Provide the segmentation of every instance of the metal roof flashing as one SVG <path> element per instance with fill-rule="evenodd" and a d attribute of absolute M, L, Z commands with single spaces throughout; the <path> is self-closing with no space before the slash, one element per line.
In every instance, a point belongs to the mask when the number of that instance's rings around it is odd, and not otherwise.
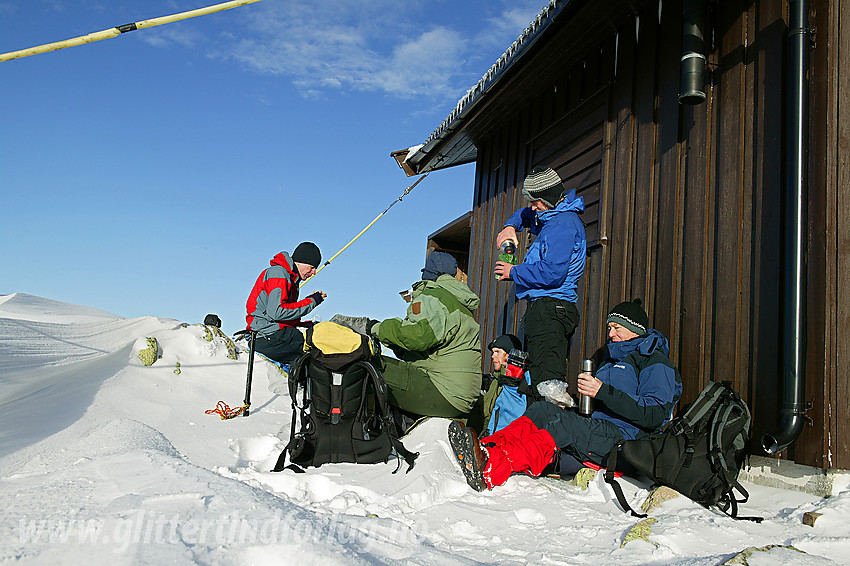
<path fill-rule="evenodd" d="M 458 102 L 455 108 L 443 121 L 423 144 L 406 149 L 394 151 L 391 155 L 409 176 L 432 170 L 442 169 L 474 161 L 477 151 L 468 152 L 453 161 L 443 162 L 445 158 L 441 151 L 445 145 L 461 127 L 473 110 L 504 76 L 529 50 L 555 20 L 563 8 L 576 0 L 550 0 L 548 4 L 483 76 Z"/>

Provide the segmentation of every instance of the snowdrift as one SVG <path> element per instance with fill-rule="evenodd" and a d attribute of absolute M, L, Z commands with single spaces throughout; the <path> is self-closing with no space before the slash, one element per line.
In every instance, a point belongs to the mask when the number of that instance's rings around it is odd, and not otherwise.
<path fill-rule="evenodd" d="M 548 563 L 573 564 L 720 564 L 748 549 L 748 563 L 850 564 L 850 492 L 844 484 L 828 499 L 746 484 L 752 496 L 743 513 L 765 516 L 763 524 L 739 522 L 678 497 L 656 509 L 642 536 L 633 536 L 637 520 L 619 511 L 601 477 L 594 478 L 586 489 L 556 479 L 513 476 L 503 488 L 480 494 L 468 488 L 448 448 L 445 419 L 433 419 L 420 424 L 405 440 L 405 446 L 421 454 L 412 472 L 393 463 L 372 465 L 335 464 L 301 473 L 270 471 L 289 435 L 290 400 L 274 393 L 282 379 L 275 366 L 256 358 L 251 416 L 225 420 L 204 413 L 222 400 L 234 407 L 242 404 L 247 362 L 244 343 L 237 360 L 229 359 L 226 339 L 208 334 L 202 325 L 151 317 L 124 319 L 104 312 L 18 293 L 0 298 L 0 505 L 0 561 L 45 564 L 386 564 Z M 156 338 L 161 357 L 146 367 L 138 354 L 148 347 L 148 338 Z M 646 486 L 628 482 L 627 494 L 637 506 L 647 496 Z M 802 524 L 804 512 L 820 513 L 813 528 Z"/>

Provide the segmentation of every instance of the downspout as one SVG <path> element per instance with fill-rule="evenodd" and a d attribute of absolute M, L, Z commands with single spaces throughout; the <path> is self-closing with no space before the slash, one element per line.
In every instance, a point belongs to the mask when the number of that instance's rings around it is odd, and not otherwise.
<path fill-rule="evenodd" d="M 705 78 L 706 70 L 706 46 L 704 36 L 706 21 L 706 0 L 684 0 L 682 10 L 682 54 L 680 62 L 680 84 L 678 100 L 680 104 L 695 105 L 700 104 L 706 100 Z"/>
<path fill-rule="evenodd" d="M 784 346 L 781 418 L 778 431 L 762 436 L 762 448 L 770 455 L 783 451 L 797 440 L 805 422 L 805 355 L 804 332 L 805 264 L 804 260 L 806 227 L 804 213 L 806 190 L 808 150 L 807 134 L 808 112 L 808 48 L 809 38 L 808 15 L 808 0 L 789 0 L 789 20 L 788 43 L 789 52 L 787 117 L 786 212 L 785 287 Z"/>

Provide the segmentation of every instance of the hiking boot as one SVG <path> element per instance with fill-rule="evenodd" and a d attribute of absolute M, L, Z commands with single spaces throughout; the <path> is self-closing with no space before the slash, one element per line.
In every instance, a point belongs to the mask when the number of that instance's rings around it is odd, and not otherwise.
<path fill-rule="evenodd" d="M 459 421 L 452 421 L 448 428 L 448 438 L 453 451 L 461 467 L 469 486 L 480 492 L 488 489 L 483 473 L 488 461 L 488 453 L 481 445 L 474 431 L 470 428 L 463 426 Z"/>

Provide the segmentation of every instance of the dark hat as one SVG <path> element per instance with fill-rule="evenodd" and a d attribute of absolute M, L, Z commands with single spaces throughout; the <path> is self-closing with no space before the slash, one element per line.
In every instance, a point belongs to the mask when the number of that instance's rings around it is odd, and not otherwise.
<path fill-rule="evenodd" d="M 425 266 L 422 270 L 422 280 L 428 280 L 435 281 L 440 275 L 447 274 L 454 276 L 457 272 L 457 260 L 450 254 L 444 252 L 434 251 L 426 259 Z"/>
<path fill-rule="evenodd" d="M 558 203 L 564 194 L 565 188 L 558 174 L 552 168 L 539 166 L 534 168 L 524 179 L 522 193 L 525 198 L 530 201 L 537 200 L 541 200 L 551 208 L 555 208 Z"/>
<path fill-rule="evenodd" d="M 215 314 L 207 314 L 204 320 L 203 324 L 209 326 L 213 326 L 219 328 L 221 327 L 222 323 L 219 317 Z"/>
<path fill-rule="evenodd" d="M 296 248 L 292 254 L 292 261 L 305 264 L 315 267 L 318 267 L 321 262 L 321 253 L 317 245 L 311 242 L 301 242 Z"/>
<path fill-rule="evenodd" d="M 509 353 L 513 349 L 522 350 L 522 344 L 518 337 L 512 334 L 503 334 L 495 339 L 488 345 L 488 349 L 492 351 L 495 348 L 499 348 Z"/>
<path fill-rule="evenodd" d="M 614 322 L 632 331 L 639 335 L 645 334 L 649 326 L 648 317 L 645 311 L 641 305 L 642 303 L 641 299 L 636 298 L 632 301 L 623 302 L 615 306 L 609 313 L 607 317 L 606 323 Z"/>

